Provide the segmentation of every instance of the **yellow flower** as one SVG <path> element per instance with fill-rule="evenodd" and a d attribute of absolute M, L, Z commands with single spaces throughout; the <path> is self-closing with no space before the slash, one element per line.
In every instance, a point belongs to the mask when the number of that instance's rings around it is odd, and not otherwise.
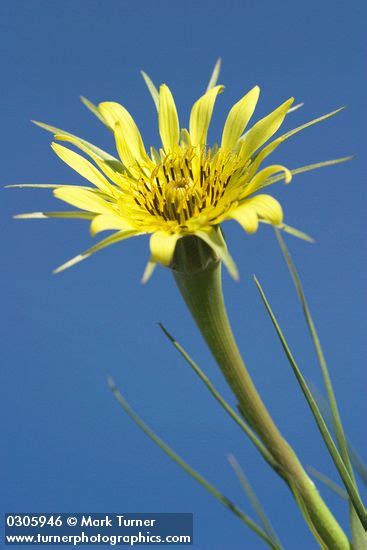
<path fill-rule="evenodd" d="M 143 278 L 147 280 L 157 262 L 168 267 L 172 260 L 177 240 L 188 235 L 194 235 L 206 242 L 229 269 L 232 276 L 237 277 L 237 270 L 229 254 L 219 226 L 225 220 L 236 220 L 248 234 L 256 232 L 260 222 L 269 223 L 300 236 L 303 234 L 283 224 L 283 211 L 278 201 L 269 195 L 257 192 L 275 181 L 283 179 L 288 183 L 293 173 L 282 165 L 274 164 L 260 169 L 262 162 L 285 140 L 304 128 L 337 112 L 330 113 L 290 131 L 264 146 L 281 126 L 293 103 L 293 98 L 288 99 L 268 115 L 247 130 L 259 97 L 259 87 L 255 86 L 231 108 L 225 122 L 220 143 L 211 147 L 207 143 L 207 134 L 215 102 L 224 87 L 216 84 L 219 68 L 217 64 L 206 93 L 195 102 L 191 110 L 189 128 L 181 128 L 173 96 L 166 84 L 161 85 L 158 91 L 147 75 L 143 75 L 157 108 L 159 129 L 162 146 L 158 151 L 151 147 L 148 154 L 134 119 L 122 105 L 114 102 L 104 102 L 96 106 L 83 98 L 84 103 L 114 134 L 119 160 L 88 142 L 69 133 L 41 123 L 36 123 L 54 133 L 56 140 L 70 143 L 89 156 L 92 162 L 74 151 L 58 143 L 52 143 L 52 148 L 61 159 L 94 186 L 52 186 L 55 197 L 79 209 L 71 212 L 40 212 L 17 215 L 21 218 L 50 217 L 83 218 L 91 221 L 90 230 L 93 236 L 102 231 L 113 230 L 113 234 L 61 266 L 55 271 L 60 271 L 75 264 L 108 245 L 137 235 L 150 234 L 151 257 Z"/>

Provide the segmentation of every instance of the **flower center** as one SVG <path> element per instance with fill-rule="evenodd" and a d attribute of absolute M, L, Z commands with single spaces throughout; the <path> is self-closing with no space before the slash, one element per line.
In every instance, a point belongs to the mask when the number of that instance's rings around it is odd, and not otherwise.
<path fill-rule="evenodd" d="M 161 160 L 149 174 L 142 171 L 133 188 L 133 194 L 135 202 L 145 212 L 170 226 L 173 222 L 185 231 L 188 223 L 196 223 L 200 220 L 216 218 L 223 213 L 238 196 L 238 188 L 237 184 L 244 171 L 237 158 L 224 155 L 219 149 L 215 152 L 208 150 L 197 153 L 192 147 L 172 155 L 168 155 Z"/>

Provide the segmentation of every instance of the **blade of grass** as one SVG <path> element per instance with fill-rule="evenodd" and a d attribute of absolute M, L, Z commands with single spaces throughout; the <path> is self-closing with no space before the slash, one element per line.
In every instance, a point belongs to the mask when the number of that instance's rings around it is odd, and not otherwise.
<path fill-rule="evenodd" d="M 204 373 L 183 348 L 166 329 L 163 324 L 159 323 L 159 325 L 165 335 L 182 356 L 185 360 L 204 383 L 210 392 L 227 413 L 247 435 L 262 455 L 265 460 L 279 473 L 276 462 L 275 461 L 270 453 L 254 432 L 248 425 L 232 408 L 219 393 Z"/>
<path fill-rule="evenodd" d="M 210 483 L 200 474 L 190 466 L 162 440 L 135 412 L 130 406 L 121 394 L 112 378 L 108 377 L 108 385 L 117 401 L 122 408 L 128 415 L 142 430 L 156 444 L 177 464 L 187 473 L 200 484 L 224 506 L 240 519 L 253 531 L 266 542 L 269 546 L 275 550 L 281 550 L 269 538 L 267 534 L 250 518 Z"/>
<path fill-rule="evenodd" d="M 265 511 L 244 472 L 237 460 L 233 454 L 228 454 L 228 460 L 235 473 L 257 516 L 264 530 L 272 541 L 276 544 L 282 549 L 282 546 L 280 541 L 272 526 L 272 525 L 265 512 Z"/>
<path fill-rule="evenodd" d="M 357 488 L 353 481 L 335 444 L 323 418 L 319 408 L 292 354 L 275 316 L 267 300 L 263 290 L 258 280 L 254 277 L 255 282 L 265 306 L 271 319 L 280 341 L 298 382 L 307 401 L 321 434 L 348 493 L 354 508 L 364 528 L 367 529 L 367 516 L 365 508 L 363 504 Z"/>
<path fill-rule="evenodd" d="M 327 476 L 321 472 L 310 466 L 307 469 L 308 471 L 313 477 L 321 482 L 325 485 L 332 491 L 339 496 L 345 500 L 349 500 L 348 494 L 345 490 Z"/>

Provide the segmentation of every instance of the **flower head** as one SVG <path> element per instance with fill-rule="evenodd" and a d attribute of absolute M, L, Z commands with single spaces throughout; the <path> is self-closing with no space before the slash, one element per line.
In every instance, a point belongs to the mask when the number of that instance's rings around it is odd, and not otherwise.
<path fill-rule="evenodd" d="M 36 123 L 53 132 L 57 141 L 67 142 L 84 152 L 91 160 L 56 142 L 52 143 L 52 148 L 61 159 L 94 186 L 52 186 L 55 197 L 77 208 L 70 212 L 41 212 L 17 215 L 22 218 L 41 217 L 83 218 L 91 221 L 90 229 L 93 236 L 102 231 L 113 230 L 112 234 L 88 250 L 62 265 L 55 271 L 60 271 L 84 259 L 104 247 L 130 237 L 150 233 L 151 257 L 143 280 L 149 277 L 156 263 L 170 266 L 178 239 L 192 234 L 206 242 L 226 265 L 233 276 L 237 276 L 236 267 L 229 254 L 219 226 L 226 220 L 236 220 L 248 234 L 256 232 L 260 222 L 269 223 L 301 236 L 302 234 L 284 225 L 282 207 L 276 199 L 259 191 L 275 181 L 284 179 L 287 184 L 292 179 L 292 171 L 277 163 L 261 169 L 262 162 L 286 139 L 306 127 L 332 115 L 335 111 L 292 130 L 265 145 L 281 126 L 293 103 L 292 97 L 248 129 L 248 125 L 256 107 L 260 91 L 258 85 L 251 89 L 231 108 L 225 122 L 220 143 L 210 147 L 206 141 L 215 101 L 224 88 L 216 83 L 219 70 L 217 65 L 205 94 L 196 101 L 191 110 L 189 128 L 181 128 L 175 103 L 170 89 L 164 84 L 157 90 L 147 75 L 142 73 L 158 110 L 158 123 L 162 147 L 158 150 L 152 147 L 148 153 L 134 119 L 122 105 L 114 102 L 104 102 L 96 106 L 83 98 L 84 104 L 113 132 L 119 159 L 115 158 L 88 142 L 69 133 L 41 123 Z"/>

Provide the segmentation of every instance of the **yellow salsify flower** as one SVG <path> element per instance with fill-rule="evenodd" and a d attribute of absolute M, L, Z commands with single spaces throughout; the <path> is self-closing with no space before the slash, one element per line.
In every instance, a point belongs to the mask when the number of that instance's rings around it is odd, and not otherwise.
<path fill-rule="evenodd" d="M 282 206 L 270 195 L 258 192 L 272 183 L 284 179 L 287 184 L 297 170 L 291 171 L 284 166 L 275 164 L 260 169 L 262 162 L 284 141 L 299 131 L 336 113 L 339 109 L 292 130 L 265 145 L 280 127 L 292 106 L 293 98 L 287 100 L 245 132 L 256 107 L 260 90 L 256 85 L 232 107 L 227 116 L 219 145 L 207 146 L 207 134 L 215 102 L 224 87 L 216 84 L 219 72 L 219 63 L 217 63 L 206 93 L 195 102 L 191 110 L 188 130 L 180 127 L 176 106 L 170 89 L 164 83 L 158 90 L 146 74 L 142 73 L 157 108 L 159 129 L 162 146 L 158 151 L 152 147 L 148 155 L 138 128 L 129 112 L 120 103 L 104 102 L 96 106 L 82 98 L 87 107 L 114 133 L 119 160 L 88 142 L 69 133 L 41 123 L 37 124 L 54 133 L 56 140 L 70 143 L 90 157 L 91 161 L 59 143 L 52 143 L 52 148 L 61 159 L 95 187 L 68 185 L 61 186 L 33 185 L 29 187 L 53 187 L 55 197 L 79 209 L 71 212 L 38 212 L 18 215 L 17 218 L 40 218 L 44 217 L 79 218 L 91 220 L 90 229 L 92 235 L 108 230 L 114 230 L 113 234 L 59 267 L 56 272 L 66 269 L 109 245 L 137 235 L 150 234 L 151 257 L 143 277 L 144 282 L 149 278 L 156 264 L 170 265 L 178 239 L 192 234 L 206 242 L 223 262 L 233 277 L 237 279 L 237 269 L 229 253 L 219 225 L 226 220 L 236 220 L 248 234 L 256 232 L 260 222 L 268 223 L 301 237 L 308 238 L 304 234 L 284 224 Z M 345 158 L 297 169 L 302 171 L 345 160 Z"/>

